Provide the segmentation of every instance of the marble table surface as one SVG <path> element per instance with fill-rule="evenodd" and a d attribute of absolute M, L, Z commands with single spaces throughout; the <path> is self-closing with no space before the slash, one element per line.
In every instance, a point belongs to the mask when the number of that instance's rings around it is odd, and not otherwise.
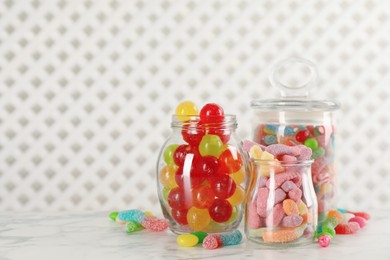
<path fill-rule="evenodd" d="M 73 259 L 91 259 L 95 260 L 104 259 L 206 259 L 240 259 L 255 258 L 264 260 L 271 259 L 285 260 L 304 259 L 365 259 L 386 260 L 390 259 L 390 211 L 372 212 L 372 218 L 366 227 L 354 235 L 350 236 L 337 236 L 329 248 L 321 248 L 316 244 L 293 248 L 265 249 L 258 245 L 244 239 L 240 245 L 226 247 L 214 250 L 205 250 L 200 246 L 192 248 L 181 248 L 176 243 L 176 235 L 169 231 L 154 233 L 143 231 L 131 234 L 127 234 L 122 226 L 110 220 L 107 212 L 59 213 L 37 212 L 20 212 L 16 213 L 0 212 L 0 260 L 27 259 L 52 260 Z"/>

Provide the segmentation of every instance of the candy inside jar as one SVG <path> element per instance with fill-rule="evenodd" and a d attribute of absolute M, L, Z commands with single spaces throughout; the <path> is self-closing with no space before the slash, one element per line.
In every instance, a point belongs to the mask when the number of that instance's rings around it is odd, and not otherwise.
<path fill-rule="evenodd" d="M 309 99 L 309 93 L 313 91 L 317 76 L 314 65 L 309 61 L 297 58 L 291 58 L 278 63 L 270 76 L 271 84 L 280 90 L 282 98 L 276 99 L 256 100 L 252 101 L 251 106 L 255 111 L 253 140 L 261 145 L 268 146 L 276 144 L 282 144 L 290 146 L 304 145 L 312 150 L 311 158 L 313 161 L 311 168 L 312 179 L 318 202 L 319 221 L 325 220 L 326 212 L 335 207 L 336 185 L 336 173 L 334 164 L 335 136 L 334 111 L 338 109 L 339 105 L 333 101 Z M 297 64 L 305 67 L 310 72 L 310 78 L 306 83 L 299 85 L 289 85 L 281 81 L 280 71 L 288 71 L 291 66 Z"/>
<path fill-rule="evenodd" d="M 253 178 L 248 191 L 248 197 L 246 209 L 245 228 L 247 238 L 261 244 L 278 245 L 282 244 L 297 245 L 313 242 L 315 230 L 317 225 L 317 202 L 311 178 L 311 165 L 313 161 L 308 159 L 312 156 L 311 149 L 303 145 L 291 146 L 280 144 L 273 144 L 269 146 L 265 146 L 249 141 L 244 141 L 243 148 L 249 155 L 252 160 L 252 174 Z"/>
<path fill-rule="evenodd" d="M 240 141 L 235 132 L 237 125 L 235 115 L 225 115 L 223 109 L 215 104 L 207 104 L 203 107 L 198 115 L 187 114 L 189 109 L 193 113 L 197 112 L 192 102 L 179 104 L 176 114 L 172 118 L 172 133 L 162 148 L 157 166 L 158 180 L 158 190 L 160 202 L 164 216 L 169 221 L 171 230 L 177 233 L 182 233 L 194 231 L 202 231 L 211 233 L 226 232 L 235 229 L 241 221 L 244 209 L 243 204 L 246 193 L 248 167 L 243 153 L 240 146 Z"/>

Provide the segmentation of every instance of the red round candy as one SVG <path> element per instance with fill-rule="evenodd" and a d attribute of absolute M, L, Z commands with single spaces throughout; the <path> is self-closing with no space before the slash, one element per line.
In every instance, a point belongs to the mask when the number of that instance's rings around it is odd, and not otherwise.
<path fill-rule="evenodd" d="M 187 225 L 188 223 L 187 218 L 187 214 L 188 210 L 187 209 L 183 210 L 179 210 L 174 208 L 172 208 L 171 213 L 172 216 L 175 221 L 179 224 L 183 225 Z"/>
<path fill-rule="evenodd" d="M 224 174 L 225 175 L 219 175 L 215 177 L 211 180 L 211 188 L 214 192 L 215 196 L 221 199 L 226 199 L 232 196 L 234 193 L 236 189 L 236 184 L 232 178 L 228 175 Z"/>
<path fill-rule="evenodd" d="M 198 154 L 197 150 L 189 145 L 181 145 L 177 147 L 173 154 L 173 159 L 176 165 L 181 166 L 183 166 L 184 163 L 187 158 L 188 153 L 189 154 L 193 154 L 194 156 L 194 157 Z"/>
<path fill-rule="evenodd" d="M 190 167 L 189 172 L 185 172 L 183 167 L 179 167 L 175 175 L 175 180 L 179 187 L 187 188 L 190 187 L 196 187 L 200 185 L 206 180 L 206 176 L 201 172 L 197 170 L 193 163 Z"/>
<path fill-rule="evenodd" d="M 186 194 L 186 191 L 183 189 L 179 187 L 172 189 L 168 195 L 168 203 L 172 209 L 173 208 L 179 210 L 186 210 L 190 208 L 191 206 L 191 199 L 189 195 L 190 194 Z"/>
<path fill-rule="evenodd" d="M 205 124 L 212 123 L 218 123 L 223 122 L 224 118 L 224 112 L 222 108 L 222 107 L 217 104 L 213 103 L 208 103 L 202 108 L 199 114 L 201 123 Z"/>
<path fill-rule="evenodd" d="M 210 187 L 206 186 L 200 186 L 198 187 L 193 189 L 192 193 L 193 205 L 197 208 L 201 209 L 208 208 L 211 206 L 214 201 L 214 194 Z"/>
<path fill-rule="evenodd" d="M 196 163 L 195 167 L 198 174 L 202 175 L 206 178 L 209 178 L 217 174 L 219 169 L 219 160 L 213 156 L 203 156 L 205 157 L 200 157 L 199 160 L 196 161 Z"/>
<path fill-rule="evenodd" d="M 192 146 L 198 146 L 201 141 L 203 137 L 206 133 L 206 131 L 204 127 L 197 125 L 184 125 L 182 129 L 182 136 L 184 140 L 185 141 Z"/>
<path fill-rule="evenodd" d="M 222 199 L 215 199 L 213 203 L 209 209 L 209 213 L 211 218 L 215 221 L 219 223 L 225 222 L 228 221 L 232 214 L 232 207 L 230 203 L 226 200 Z"/>
<path fill-rule="evenodd" d="M 241 156 L 236 149 L 235 149 L 230 148 L 226 150 L 219 156 L 219 162 L 221 169 L 221 173 L 226 173 L 228 174 L 236 172 L 242 167 L 243 162 Z"/>
<path fill-rule="evenodd" d="M 310 137 L 311 134 L 309 130 L 306 129 L 304 130 L 299 131 L 296 135 L 296 139 L 297 141 L 302 143 L 305 142 L 306 139 Z"/>
<path fill-rule="evenodd" d="M 315 127 L 315 132 L 316 136 L 323 135 L 325 134 L 325 127 L 321 125 Z"/>

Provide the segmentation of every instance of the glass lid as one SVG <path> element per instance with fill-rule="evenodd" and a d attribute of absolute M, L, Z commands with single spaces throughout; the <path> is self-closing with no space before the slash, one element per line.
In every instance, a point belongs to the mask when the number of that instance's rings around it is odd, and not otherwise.
<path fill-rule="evenodd" d="M 273 86 L 279 89 L 282 97 L 279 99 L 271 99 L 255 100 L 251 102 L 251 108 L 270 111 L 274 110 L 279 111 L 305 111 L 309 112 L 314 111 L 331 111 L 339 109 L 340 106 L 337 102 L 329 100 L 318 100 L 310 99 L 309 95 L 316 85 L 317 77 L 317 72 L 315 66 L 311 61 L 300 58 L 293 57 L 282 61 L 277 64 L 272 71 L 269 77 L 272 85 Z M 289 84 L 283 83 L 281 80 L 281 76 L 285 70 L 291 68 L 291 66 L 298 66 L 309 75 L 309 79 L 302 84 L 293 83 Z"/>

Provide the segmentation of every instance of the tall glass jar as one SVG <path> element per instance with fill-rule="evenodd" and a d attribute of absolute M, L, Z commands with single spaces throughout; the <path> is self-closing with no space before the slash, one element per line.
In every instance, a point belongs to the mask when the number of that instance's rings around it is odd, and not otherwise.
<path fill-rule="evenodd" d="M 311 178 L 311 168 L 312 160 L 306 161 L 299 161 L 292 163 L 286 163 L 273 160 L 252 160 L 253 185 L 248 189 L 248 198 L 246 207 L 245 228 L 246 235 L 248 239 L 261 244 L 274 246 L 283 245 L 302 245 L 314 242 L 314 235 L 317 224 L 317 202 Z"/>
<path fill-rule="evenodd" d="M 302 144 L 312 149 L 312 158 L 314 161 L 312 165 L 312 179 L 318 202 L 319 220 L 322 221 L 325 217 L 327 211 L 335 207 L 336 181 L 336 173 L 334 164 L 335 136 L 334 111 L 339 110 L 339 105 L 335 101 L 321 100 L 314 100 L 309 98 L 309 94 L 315 85 L 317 74 L 314 65 L 309 61 L 298 58 L 290 58 L 279 63 L 270 75 L 270 80 L 273 86 L 277 87 L 281 91 L 282 98 L 278 99 L 255 100 L 251 102 L 251 106 L 255 111 L 253 140 L 256 142 L 266 146 L 277 143 L 289 145 L 293 146 Z M 311 74 L 310 79 L 305 84 L 289 86 L 281 82 L 279 72 L 291 66 L 297 64 L 305 67 Z"/>
<path fill-rule="evenodd" d="M 172 133 L 166 141 L 161 149 L 157 165 L 157 185 L 159 198 L 164 217 L 169 221 L 171 230 L 176 233 L 183 233 L 195 231 L 202 231 L 212 233 L 226 232 L 236 229 L 242 219 L 244 211 L 243 201 L 246 196 L 246 190 L 249 179 L 247 175 L 249 172 L 246 157 L 240 146 L 241 141 L 236 134 L 237 123 L 235 115 L 225 115 L 223 120 L 210 120 L 206 123 L 201 122 L 199 116 L 186 116 L 188 120 L 178 119 L 175 114 L 172 118 Z"/>

